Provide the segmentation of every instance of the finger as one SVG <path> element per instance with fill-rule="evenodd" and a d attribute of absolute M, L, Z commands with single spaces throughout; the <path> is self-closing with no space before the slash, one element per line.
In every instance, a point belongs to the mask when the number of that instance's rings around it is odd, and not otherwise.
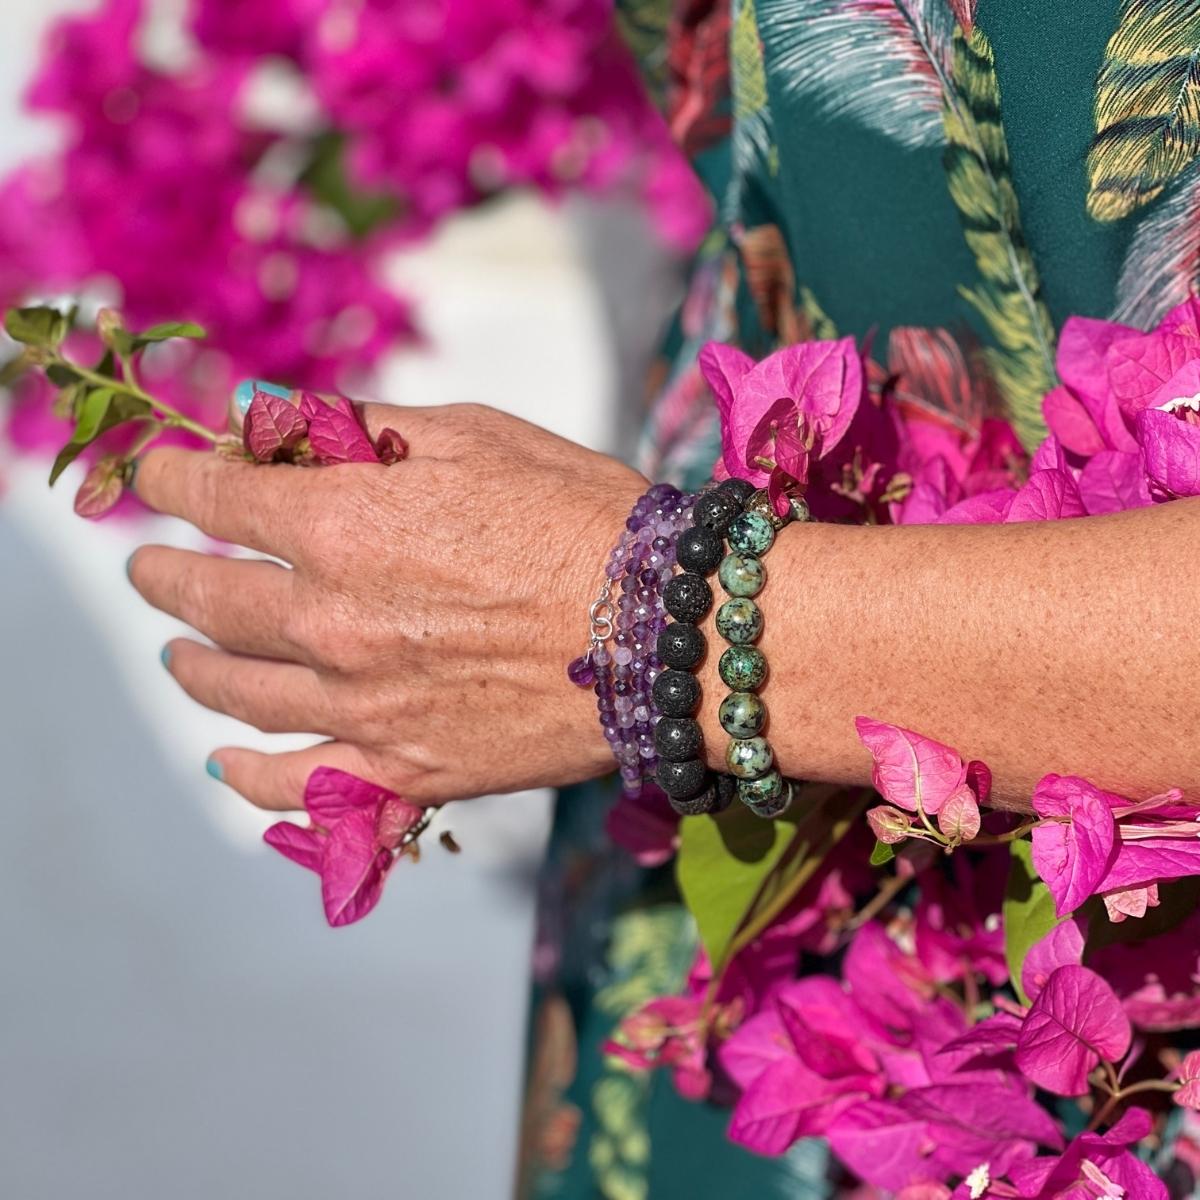
<path fill-rule="evenodd" d="M 308 667 L 234 655 L 184 639 L 174 639 L 163 651 L 167 668 L 186 693 L 205 707 L 229 715 L 267 733 L 301 732 L 335 735 L 335 713 L 319 677 Z"/>
<path fill-rule="evenodd" d="M 255 464 L 227 459 L 213 453 L 172 448 L 152 449 L 139 458 L 134 487 L 139 498 L 154 510 L 182 518 L 217 539 L 244 546 L 294 562 L 301 553 L 306 532 L 310 531 L 330 499 L 330 487 L 323 471 L 301 471 L 287 464 Z"/>
<path fill-rule="evenodd" d="M 149 544 L 136 550 L 128 562 L 129 578 L 138 592 L 155 608 L 173 615 L 229 651 L 269 658 L 309 662 L 306 651 L 287 638 L 288 614 L 293 605 L 294 572 L 276 563 L 228 558 Z"/>
<path fill-rule="evenodd" d="M 350 743 L 331 741 L 303 750 L 274 754 L 230 747 L 219 749 L 209 757 L 208 772 L 232 788 L 257 807 L 271 811 L 302 810 L 305 786 L 310 774 L 318 767 L 327 766 L 367 779 L 373 778 L 372 765 L 363 751 Z"/>

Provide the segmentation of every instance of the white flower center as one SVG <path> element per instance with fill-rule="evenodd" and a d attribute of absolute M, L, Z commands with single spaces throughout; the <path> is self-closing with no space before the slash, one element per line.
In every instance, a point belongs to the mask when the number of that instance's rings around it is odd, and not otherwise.
<path fill-rule="evenodd" d="M 1160 410 L 1167 412 L 1175 412 L 1185 408 L 1200 415 L 1200 393 L 1189 397 L 1177 397 L 1158 406 Z"/>

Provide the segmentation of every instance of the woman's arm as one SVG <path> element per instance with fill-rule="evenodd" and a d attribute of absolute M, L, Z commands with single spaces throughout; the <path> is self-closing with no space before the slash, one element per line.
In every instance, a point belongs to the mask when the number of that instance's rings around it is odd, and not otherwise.
<path fill-rule="evenodd" d="M 1102 517 L 1009 525 L 870 527 L 794 524 L 783 531 L 765 559 L 769 580 L 759 599 L 766 622 L 760 644 L 772 672 L 763 693 L 771 715 L 770 739 L 785 774 L 834 781 L 867 782 L 871 763 L 855 734 L 853 719 L 859 714 L 915 729 L 991 766 L 996 803 L 1027 808 L 1034 782 L 1045 772 L 1077 773 L 1127 796 L 1148 796 L 1175 785 L 1200 798 L 1200 744 L 1192 715 L 1200 711 L 1200 647 L 1191 625 L 1200 609 L 1200 501 L 1192 500 Z M 712 653 L 705 665 L 705 732 L 714 766 L 726 741 L 711 698 L 723 694 Z M 710 626 L 710 647 L 722 645 Z"/>
<path fill-rule="evenodd" d="M 369 406 L 368 424 L 398 424 L 411 441 L 412 457 L 393 467 L 256 467 L 180 450 L 151 451 L 139 470 L 137 492 L 150 506 L 290 563 L 292 568 L 145 546 L 131 560 L 131 579 L 149 602 L 180 617 L 218 644 L 216 649 L 181 639 L 171 643 L 168 667 L 193 698 L 270 731 L 309 731 L 332 739 L 313 750 L 272 756 L 226 747 L 213 756 L 224 781 L 264 808 L 298 807 L 308 772 L 321 763 L 366 776 L 424 803 L 582 779 L 612 768 L 590 696 L 566 682 L 565 666 L 586 644 L 586 611 L 600 584 L 605 557 L 645 481 L 630 469 L 488 408 L 396 409 Z M 869 528 L 816 525 L 789 526 L 768 555 L 762 647 L 769 662 L 770 737 L 784 772 L 800 777 L 865 783 L 870 760 L 855 737 L 853 718 L 860 713 L 918 730 L 990 763 L 999 800 L 1019 806 L 1045 771 L 1076 772 L 1130 795 L 1178 785 L 1200 796 L 1200 751 L 1184 713 L 1200 711 L 1200 663 L 1190 625 L 1200 601 L 1194 567 L 1200 547 L 1200 502 L 1179 503 L 1110 517 L 1008 526 Z M 715 719 L 722 688 L 711 653 L 702 716 L 714 765 L 728 741 Z"/>

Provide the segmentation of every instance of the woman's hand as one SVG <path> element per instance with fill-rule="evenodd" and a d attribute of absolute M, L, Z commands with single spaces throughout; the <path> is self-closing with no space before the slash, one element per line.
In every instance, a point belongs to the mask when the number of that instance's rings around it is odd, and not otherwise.
<path fill-rule="evenodd" d="M 177 616 L 217 645 L 177 639 L 168 646 L 168 669 L 196 701 L 269 732 L 314 732 L 333 739 L 307 750 L 272 755 L 228 747 L 212 755 L 216 773 L 250 801 L 269 810 L 300 808 L 306 777 L 323 764 L 376 781 L 417 802 L 429 803 L 589 778 L 612 766 L 590 695 L 567 682 L 564 667 L 586 645 L 586 612 L 602 581 L 605 558 L 646 480 L 620 463 L 487 407 L 401 408 L 365 407 L 370 432 L 392 424 L 410 441 L 410 458 L 394 466 L 352 465 L 315 469 L 225 461 L 212 453 L 165 449 L 148 452 L 137 471 L 137 493 L 152 508 L 184 518 L 216 538 L 241 544 L 290 564 L 212 556 L 158 546 L 142 546 L 129 562 L 133 585 L 153 606 Z"/>

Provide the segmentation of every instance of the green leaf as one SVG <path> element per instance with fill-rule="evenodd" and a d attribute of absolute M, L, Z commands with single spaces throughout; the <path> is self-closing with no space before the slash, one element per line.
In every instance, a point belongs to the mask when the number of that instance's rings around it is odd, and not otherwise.
<path fill-rule="evenodd" d="M 687 818 L 681 824 L 681 842 L 676 875 L 684 898 L 696 921 L 699 933 L 717 975 L 740 949 L 755 939 L 784 909 L 813 876 L 829 853 L 859 818 L 872 793 L 820 785 L 800 785 L 793 807 L 775 821 L 765 821 L 739 804 L 717 817 Z"/>
<path fill-rule="evenodd" d="M 80 404 L 76 427 L 71 440 L 59 453 L 52 467 L 49 481 L 52 486 L 66 469 L 88 445 L 104 433 L 128 421 L 151 415 L 150 405 L 144 401 L 109 388 L 93 388 L 88 391 Z"/>
<path fill-rule="evenodd" d="M 33 365 L 24 352 L 22 352 L 4 362 L 0 369 L 0 388 L 10 388 L 18 382 Z"/>
<path fill-rule="evenodd" d="M 1030 948 L 1064 919 L 1057 916 L 1053 897 L 1045 883 L 1038 877 L 1032 863 L 1032 843 L 1023 839 L 1010 844 L 1010 868 L 1002 910 L 1006 959 L 1011 983 L 1021 1004 L 1031 1003 L 1021 984 L 1021 970 Z"/>
<path fill-rule="evenodd" d="M 891 861 L 895 858 L 895 850 L 893 846 L 877 841 L 872 851 L 869 861 L 871 866 L 881 866 Z"/>
<path fill-rule="evenodd" d="M 207 331 L 201 326 L 192 322 L 170 322 L 156 325 L 142 332 L 130 336 L 131 351 L 141 349 L 148 345 L 178 338 L 200 340 L 207 338 Z"/>
<path fill-rule="evenodd" d="M 681 822 L 676 874 L 681 892 L 698 925 L 699 935 L 716 971 L 724 964 L 729 946 L 767 876 L 796 836 L 797 826 L 791 812 L 775 821 L 760 819 L 739 803 L 719 815 L 690 817 Z"/>
<path fill-rule="evenodd" d="M 26 345 L 55 349 L 61 344 L 70 328 L 70 319 L 56 309 L 47 307 L 31 307 L 7 310 L 3 325 L 11 338 Z"/>
<path fill-rule="evenodd" d="M 52 383 L 61 388 L 69 386 L 77 382 L 81 378 L 76 370 L 69 364 L 52 363 L 45 368 L 45 374 Z"/>

